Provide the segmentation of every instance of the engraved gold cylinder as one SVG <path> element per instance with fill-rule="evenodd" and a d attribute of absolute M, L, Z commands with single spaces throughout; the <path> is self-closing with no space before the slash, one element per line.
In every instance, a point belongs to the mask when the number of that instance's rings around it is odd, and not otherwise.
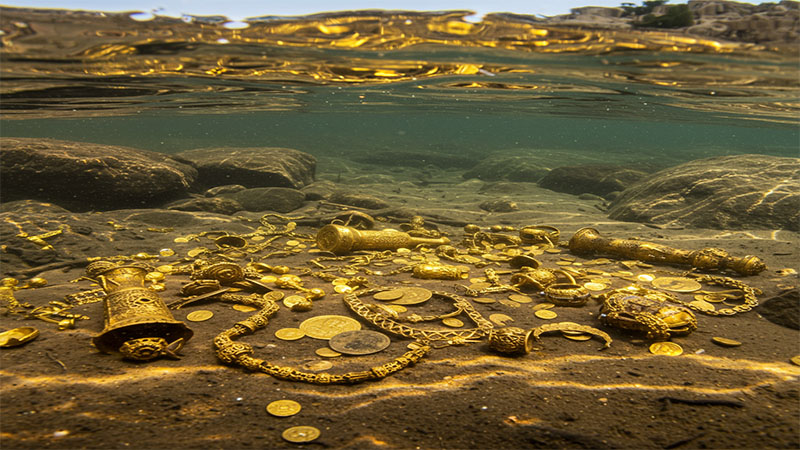
<path fill-rule="evenodd" d="M 493 329 L 489 335 L 489 347 L 498 352 L 511 355 L 520 355 L 530 353 L 533 346 L 533 330 L 527 331 L 518 327 L 504 327 Z"/>
<path fill-rule="evenodd" d="M 419 264 L 413 267 L 413 276 L 417 278 L 426 279 L 458 280 L 463 278 L 468 272 L 467 268 L 450 265 L 438 264 Z"/>
<path fill-rule="evenodd" d="M 97 261 L 87 266 L 87 275 L 98 281 L 105 292 L 104 306 L 105 327 L 101 334 L 93 338 L 93 344 L 101 351 L 107 353 L 118 351 L 128 342 L 139 339 L 162 338 L 169 344 L 180 339 L 189 340 L 194 333 L 185 324 L 174 319 L 168 308 L 157 293 L 144 287 L 145 277 L 148 272 L 146 265 L 134 264 L 119 266 L 107 261 Z"/>
<path fill-rule="evenodd" d="M 593 228 L 582 228 L 575 233 L 569 242 L 570 251 L 577 254 L 587 254 L 600 253 L 643 261 L 670 264 L 689 265 L 703 270 L 712 271 L 729 269 L 743 275 L 756 275 L 767 268 L 760 258 L 750 255 L 741 258 L 730 256 L 726 251 L 716 248 L 709 248 L 693 251 L 678 249 L 663 245 L 644 241 L 609 238 L 601 237 L 598 231 Z"/>
<path fill-rule="evenodd" d="M 395 250 L 402 247 L 412 248 L 418 245 L 427 245 L 436 246 L 450 243 L 449 239 L 445 237 L 435 239 L 414 237 L 404 232 L 390 229 L 382 230 L 362 230 L 335 224 L 329 224 L 321 228 L 316 237 L 317 246 L 322 250 L 338 254 L 342 254 L 358 250 Z"/>

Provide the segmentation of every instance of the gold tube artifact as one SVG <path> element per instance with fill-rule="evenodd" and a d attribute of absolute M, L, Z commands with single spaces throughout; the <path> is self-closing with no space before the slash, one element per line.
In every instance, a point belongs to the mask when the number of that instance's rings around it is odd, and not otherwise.
<path fill-rule="evenodd" d="M 148 273 L 147 266 L 141 263 L 118 265 L 108 261 L 97 261 L 90 264 L 86 269 L 88 277 L 97 280 L 107 295 L 104 300 L 105 320 L 105 327 L 101 334 L 93 338 L 93 343 L 101 352 L 108 353 L 116 351 L 131 359 L 148 360 L 164 355 L 175 357 L 174 352 L 194 334 L 184 323 L 174 319 L 164 302 L 155 291 L 144 287 L 145 277 Z"/>
<path fill-rule="evenodd" d="M 357 250 L 395 250 L 399 248 L 412 248 L 418 245 L 428 245 L 435 246 L 447 244 L 451 241 L 445 237 L 435 239 L 414 237 L 404 232 L 390 229 L 382 230 L 358 230 L 354 228 L 332 224 L 322 226 L 316 237 L 318 247 L 322 250 L 338 254 L 342 254 Z"/>
<path fill-rule="evenodd" d="M 644 241 L 607 238 L 601 237 L 596 229 L 590 228 L 582 228 L 576 232 L 569 242 L 570 251 L 577 254 L 587 254 L 600 253 L 643 261 L 670 264 L 688 265 L 705 271 L 731 270 L 743 275 L 756 275 L 767 268 L 760 258 L 750 255 L 739 258 L 730 256 L 726 251 L 716 248 L 707 248 L 692 251 L 678 249 L 663 245 Z"/>

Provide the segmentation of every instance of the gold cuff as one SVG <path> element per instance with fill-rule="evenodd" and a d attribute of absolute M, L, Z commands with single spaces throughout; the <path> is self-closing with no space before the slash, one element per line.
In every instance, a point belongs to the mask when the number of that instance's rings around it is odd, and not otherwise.
<path fill-rule="evenodd" d="M 492 330 L 489 335 L 489 346 L 494 350 L 501 353 L 510 354 L 526 354 L 531 352 L 533 342 L 532 331 L 527 331 L 518 327 L 505 327 Z"/>

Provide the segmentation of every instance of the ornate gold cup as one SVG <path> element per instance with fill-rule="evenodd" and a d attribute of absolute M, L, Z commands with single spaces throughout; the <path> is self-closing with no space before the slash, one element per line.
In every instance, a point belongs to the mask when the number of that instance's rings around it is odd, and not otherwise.
<path fill-rule="evenodd" d="M 342 254 L 357 250 L 395 250 L 399 248 L 412 248 L 418 245 L 427 245 L 436 246 L 450 243 L 449 239 L 445 237 L 433 239 L 429 238 L 414 237 L 404 232 L 390 229 L 377 231 L 373 230 L 360 230 L 350 227 L 333 224 L 322 226 L 316 237 L 318 247 L 322 250 L 338 254 Z"/>
<path fill-rule="evenodd" d="M 147 266 L 140 263 L 119 266 L 107 261 L 97 261 L 87 266 L 87 275 L 98 282 L 106 293 L 104 301 L 105 317 L 105 327 L 101 334 L 93 338 L 93 344 L 101 351 L 107 353 L 116 351 L 131 359 L 148 360 L 164 355 L 172 356 L 194 333 L 183 323 L 174 319 L 167 307 L 156 292 L 144 287 Z"/>
<path fill-rule="evenodd" d="M 709 271 L 726 270 L 732 270 L 742 275 L 755 275 L 766 269 L 764 262 L 758 257 L 750 255 L 743 257 L 732 257 L 724 250 L 717 248 L 707 248 L 693 251 L 683 250 L 645 241 L 618 239 L 601 237 L 596 229 L 590 228 L 582 228 L 576 232 L 569 242 L 570 251 L 578 254 L 599 253 L 650 262 L 670 264 L 689 265 L 696 268 Z"/>

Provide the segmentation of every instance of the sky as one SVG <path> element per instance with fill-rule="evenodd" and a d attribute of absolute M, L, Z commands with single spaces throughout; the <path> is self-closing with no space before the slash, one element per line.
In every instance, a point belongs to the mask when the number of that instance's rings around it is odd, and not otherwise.
<path fill-rule="evenodd" d="M 89 10 L 110 12 L 129 11 L 155 12 L 160 15 L 179 17 L 185 14 L 201 16 L 214 15 L 223 15 L 233 20 L 269 15 L 302 15 L 320 12 L 365 9 L 408 10 L 426 11 L 441 10 L 471 10 L 476 12 L 479 16 L 489 12 L 510 12 L 522 14 L 538 14 L 547 16 L 568 13 L 571 8 L 582 6 L 617 6 L 626 1 L 640 4 L 640 0 L 337 0 L 333 1 L 315 0 L 290 0 L 279 2 L 272 0 L 235 0 L 224 2 L 205 0 L 127 0 L 113 1 L 91 0 L 42 0 L 14 1 L 0 0 L 0 4 L 7 6 Z M 686 3 L 686 1 L 672 0 L 670 4 Z"/>

